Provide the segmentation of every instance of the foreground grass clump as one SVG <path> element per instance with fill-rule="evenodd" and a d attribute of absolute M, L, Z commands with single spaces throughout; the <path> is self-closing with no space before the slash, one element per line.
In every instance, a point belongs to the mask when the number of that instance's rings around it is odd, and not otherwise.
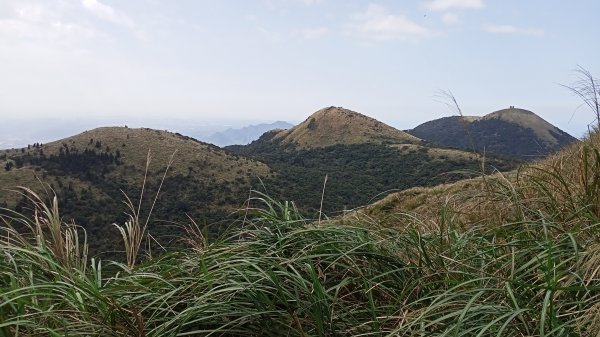
<path fill-rule="evenodd" d="M 16 215 L 11 219 L 7 218 L 0 247 L 2 251 L 0 287 L 0 334 L 79 335 L 152 336 L 201 335 L 315 335 L 360 334 L 394 329 L 397 311 L 413 296 L 408 292 L 419 271 L 397 259 L 399 246 L 392 239 L 393 232 L 373 230 L 356 226 L 316 226 L 307 224 L 290 205 L 268 201 L 264 210 L 256 210 L 241 230 L 231 232 L 229 237 L 207 245 L 200 234 L 190 237 L 191 249 L 174 252 L 144 262 L 132 270 L 127 265 L 118 265 L 121 271 L 116 275 L 102 276 L 102 263 L 93 261 L 90 268 L 78 262 L 85 256 L 78 254 L 61 254 L 86 245 L 67 238 L 74 237 L 74 227 L 59 222 L 58 207 L 47 208 L 36 199 L 39 211 L 34 219 L 28 220 Z M 13 230 L 18 225 L 29 229 L 28 235 Z"/>
<path fill-rule="evenodd" d="M 0 236 L 0 336 L 89 336 L 242 336 L 330 336 L 334 335 L 391 336 L 594 336 L 600 335 L 600 165 L 599 136 L 591 135 L 589 140 L 545 162 L 530 166 L 509 177 L 481 179 L 481 193 L 463 202 L 442 205 L 425 215 L 403 213 L 395 226 L 381 226 L 360 216 L 354 221 L 316 223 L 302 218 L 292 203 L 278 203 L 261 194 L 251 201 L 254 206 L 235 227 L 219 240 L 208 242 L 200 231 L 189 229 L 188 247 L 153 258 L 137 258 L 135 264 L 88 260 L 84 232 L 75 225 L 62 223 L 55 198 L 48 207 L 26 190 L 36 207 L 32 220 L 18 214 L 4 215 Z M 107 267 L 118 272 L 106 273 Z M 456 196 L 445 200 L 461 200 Z"/>

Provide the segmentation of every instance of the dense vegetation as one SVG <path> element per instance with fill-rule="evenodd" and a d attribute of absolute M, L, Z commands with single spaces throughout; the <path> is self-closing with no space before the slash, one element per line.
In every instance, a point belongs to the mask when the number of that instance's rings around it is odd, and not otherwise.
<path fill-rule="evenodd" d="M 298 148 L 291 144 L 287 145 L 271 138 L 272 134 L 267 135 L 247 146 L 232 146 L 227 148 L 235 152 L 265 162 L 279 174 L 263 180 L 267 193 L 289 200 L 295 200 L 303 211 L 313 213 L 319 210 L 325 175 L 328 177 L 324 198 L 323 211 L 329 214 L 361 206 L 378 199 L 391 190 L 400 190 L 417 186 L 430 186 L 459 180 L 481 171 L 481 161 L 475 156 L 437 156 L 430 154 L 431 147 L 403 145 L 370 143 L 352 144 L 341 144 L 317 148 Z M 486 159 L 488 172 L 495 170 L 505 171 L 515 168 L 519 161 L 507 158 L 490 157 Z"/>
<path fill-rule="evenodd" d="M 481 189 L 474 208 L 464 208 L 464 202 L 439 207 L 430 218 L 401 211 L 396 223 L 381 227 L 376 219 L 346 218 L 342 221 L 311 221 L 303 218 L 292 203 L 279 203 L 256 193 L 232 230 L 217 240 L 210 240 L 193 225 L 182 240 L 187 247 L 152 257 L 137 250 L 145 241 L 146 229 L 133 206 L 128 224 L 120 228 L 127 251 L 127 264 L 87 258 L 83 229 L 60 221 L 57 200 L 46 206 L 28 191 L 23 191 L 38 208 L 33 219 L 15 213 L 4 218 L 0 240 L 0 335 L 195 336 L 320 336 L 343 335 L 391 336 L 597 336 L 600 327 L 600 134 L 595 135 L 585 143 L 545 162 L 521 169 L 517 175 L 494 175 L 480 179 Z M 447 195 L 448 201 L 461 195 Z M 15 231 L 16 225 L 28 230 Z M 118 271 L 107 273 L 107 266 Z"/>

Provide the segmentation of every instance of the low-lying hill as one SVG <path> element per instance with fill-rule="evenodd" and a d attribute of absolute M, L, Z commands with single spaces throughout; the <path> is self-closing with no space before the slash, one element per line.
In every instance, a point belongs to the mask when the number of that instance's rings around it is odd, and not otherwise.
<path fill-rule="evenodd" d="M 27 207 L 28 201 L 18 194 L 7 190 L 17 186 L 26 186 L 43 194 L 44 184 L 48 184 L 58 194 L 64 218 L 72 218 L 87 229 L 94 249 L 112 247 L 108 232 L 116 233 L 110 223 L 121 223 L 126 219 L 123 190 L 137 205 L 143 183 L 148 155 L 150 156 L 143 209 L 148 209 L 171 157 L 172 164 L 165 178 L 154 215 L 154 219 L 187 222 L 186 213 L 198 220 L 214 221 L 223 217 L 243 203 L 254 178 L 268 176 L 271 171 L 265 164 L 230 153 L 210 144 L 203 143 L 191 138 L 169 132 L 149 129 L 135 129 L 124 127 L 106 127 L 92 130 L 61 140 L 45 144 L 34 144 L 24 148 L 0 151 L 0 187 L 0 203 L 10 208 L 15 207 L 19 210 Z M 174 231 L 172 225 L 153 226 L 154 233 L 169 235 Z M 112 210 L 107 213 L 99 210 Z"/>
<path fill-rule="evenodd" d="M 517 156 L 524 159 L 538 159 L 548 155 L 578 140 L 554 126 L 531 111 L 510 107 L 510 108 L 497 111 L 481 117 L 467 116 L 455 116 L 442 118 L 424 123 L 407 132 L 415 136 L 438 145 L 482 152 L 513 156 Z"/>

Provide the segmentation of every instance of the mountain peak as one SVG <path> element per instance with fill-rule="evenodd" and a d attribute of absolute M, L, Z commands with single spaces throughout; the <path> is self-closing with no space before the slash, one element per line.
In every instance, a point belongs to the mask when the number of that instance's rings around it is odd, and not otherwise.
<path fill-rule="evenodd" d="M 496 111 L 481 117 L 467 116 L 456 116 L 442 118 L 424 123 L 409 131 L 413 135 L 439 145 L 473 150 L 473 145 L 479 151 L 483 151 L 506 155 L 515 155 L 527 159 L 536 159 L 552 153 L 577 140 L 573 137 L 559 129 L 531 111 L 510 106 L 509 108 Z"/>
<path fill-rule="evenodd" d="M 498 119 L 510 123 L 516 124 L 531 129 L 539 139 L 548 144 L 557 145 L 559 142 L 555 135 L 560 131 L 553 125 L 531 111 L 510 106 L 509 108 L 496 111 L 482 117 L 481 120 L 489 120 Z"/>
<path fill-rule="evenodd" d="M 528 110 L 519 108 L 515 108 L 513 105 L 508 108 L 498 110 L 479 118 L 482 119 L 488 119 L 499 118 L 509 122 L 519 123 L 523 121 L 523 118 L 532 118 L 543 119 L 533 112 Z"/>
<path fill-rule="evenodd" d="M 326 107 L 315 112 L 304 121 L 293 128 L 281 132 L 274 137 L 280 140 L 284 143 L 292 143 L 301 147 L 324 147 L 339 144 L 378 143 L 384 142 L 403 143 L 414 143 L 419 141 L 419 139 L 404 132 L 396 129 L 375 119 L 351 110 L 340 107 Z"/>

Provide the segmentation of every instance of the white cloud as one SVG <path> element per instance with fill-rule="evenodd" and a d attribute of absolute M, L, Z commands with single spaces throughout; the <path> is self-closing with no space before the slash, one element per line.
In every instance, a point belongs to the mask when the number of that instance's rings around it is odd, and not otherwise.
<path fill-rule="evenodd" d="M 287 8 L 291 5 L 295 6 L 298 5 L 303 5 L 308 6 L 317 5 L 324 2 L 326 0 L 262 0 L 262 3 L 268 8 L 272 10 L 280 10 L 283 8 Z"/>
<path fill-rule="evenodd" d="M 433 11 L 444 11 L 452 9 L 480 9 L 484 7 L 483 0 L 433 0 L 428 3 L 428 8 Z"/>
<path fill-rule="evenodd" d="M 445 24 L 450 25 L 457 24 L 461 22 L 460 18 L 457 14 L 451 13 L 444 13 L 442 16 L 442 22 Z"/>
<path fill-rule="evenodd" d="M 370 4 L 365 12 L 358 14 L 354 16 L 352 22 L 349 26 L 352 32 L 361 36 L 376 40 L 392 40 L 396 39 L 403 40 L 412 40 L 419 39 L 431 36 L 432 34 L 428 29 L 412 21 L 403 15 L 399 14 L 389 14 L 384 7 L 374 4 Z"/>
<path fill-rule="evenodd" d="M 36 40 L 40 41 L 59 40 L 64 45 L 79 39 L 87 39 L 95 37 L 98 35 L 93 29 L 75 22 L 65 20 L 62 13 L 55 8 L 51 9 L 41 4 L 17 4 L 12 9 L 12 13 L 8 18 L 0 19 L 0 42 L 15 41 L 19 43 L 23 43 L 27 41 Z"/>
<path fill-rule="evenodd" d="M 501 34 L 510 34 L 532 36 L 537 37 L 541 37 L 545 34 L 544 30 L 536 28 L 526 28 L 518 27 L 511 25 L 488 25 L 484 27 L 486 32 Z"/>
<path fill-rule="evenodd" d="M 31 21 L 38 22 L 43 20 L 46 15 L 47 11 L 44 6 L 40 5 L 26 4 L 27 5 L 18 6 L 14 8 L 14 10 L 18 18 L 27 21 Z"/>
<path fill-rule="evenodd" d="M 312 40 L 317 39 L 323 36 L 329 32 L 329 29 L 325 27 L 321 27 L 317 28 L 313 28 L 305 29 L 301 32 L 304 39 L 308 40 Z"/>
<path fill-rule="evenodd" d="M 133 21 L 126 15 L 116 10 L 115 9 L 96 0 L 81 0 L 83 7 L 99 18 L 117 24 L 132 28 L 134 25 Z"/>

